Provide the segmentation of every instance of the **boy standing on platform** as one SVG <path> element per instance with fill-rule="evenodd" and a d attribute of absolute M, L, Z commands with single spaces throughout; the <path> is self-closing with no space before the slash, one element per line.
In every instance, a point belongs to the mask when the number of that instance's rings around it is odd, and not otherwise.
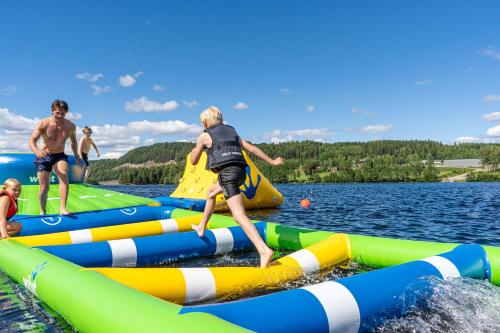
<path fill-rule="evenodd" d="M 89 177 L 91 171 L 90 166 L 88 160 L 88 154 L 90 150 L 91 146 L 95 149 L 98 158 L 100 154 L 97 147 L 91 137 L 92 133 L 92 129 L 90 127 L 86 126 L 82 129 L 82 131 L 84 135 L 81 139 L 79 143 L 79 146 L 78 151 L 82 158 L 82 159 L 86 166 L 86 170 L 85 175 L 84 182 L 87 182 L 87 178 Z"/>

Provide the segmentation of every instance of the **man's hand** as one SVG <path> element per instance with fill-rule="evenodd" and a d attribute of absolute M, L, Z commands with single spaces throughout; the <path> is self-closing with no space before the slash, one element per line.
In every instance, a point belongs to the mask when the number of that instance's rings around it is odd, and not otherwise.
<path fill-rule="evenodd" d="M 37 150 L 35 153 L 36 156 L 40 158 L 43 158 L 47 156 L 47 153 L 41 150 Z"/>
<path fill-rule="evenodd" d="M 82 167 L 83 169 L 83 165 L 82 161 L 78 155 L 75 156 L 75 160 L 81 169 Z"/>
<path fill-rule="evenodd" d="M 277 157 L 279 158 L 274 159 L 271 164 L 274 166 L 278 166 L 284 164 L 285 160 L 281 157 Z"/>

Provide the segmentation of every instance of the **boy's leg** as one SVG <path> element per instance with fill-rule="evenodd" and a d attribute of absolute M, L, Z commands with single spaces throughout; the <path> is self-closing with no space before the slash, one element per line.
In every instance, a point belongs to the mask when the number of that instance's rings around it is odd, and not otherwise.
<path fill-rule="evenodd" d="M 53 166 L 55 172 L 59 179 L 59 183 L 60 205 L 60 215 L 71 215 L 72 213 L 67 210 L 66 206 L 69 189 L 69 184 L 67 172 L 68 170 L 68 162 L 65 160 L 60 160 L 54 164 L 54 168 Z"/>
<path fill-rule="evenodd" d="M 42 172 L 37 172 L 37 174 L 39 182 L 39 193 L 40 211 L 40 215 L 45 215 L 46 213 L 46 209 L 47 197 L 50 184 L 50 177 L 51 173 L 46 171 L 40 171 Z"/>
<path fill-rule="evenodd" d="M 256 248 L 260 255 L 260 268 L 265 268 L 270 262 L 272 258 L 274 252 L 269 248 L 260 235 L 255 227 L 248 218 L 245 211 L 243 201 L 241 194 L 236 195 L 232 196 L 228 199 L 226 201 L 231 212 L 233 217 L 236 221 L 242 228 L 248 237 L 252 242 Z"/>
<path fill-rule="evenodd" d="M 91 170 L 90 166 L 88 164 L 86 167 L 84 182 L 86 183 L 89 176 L 90 176 Z"/>
<path fill-rule="evenodd" d="M 222 192 L 222 187 L 218 183 L 208 188 L 207 195 L 206 204 L 204 210 L 203 217 L 198 225 L 192 225 L 192 229 L 196 231 L 200 237 L 203 237 L 208 222 L 213 213 L 215 205 L 216 196 Z"/>

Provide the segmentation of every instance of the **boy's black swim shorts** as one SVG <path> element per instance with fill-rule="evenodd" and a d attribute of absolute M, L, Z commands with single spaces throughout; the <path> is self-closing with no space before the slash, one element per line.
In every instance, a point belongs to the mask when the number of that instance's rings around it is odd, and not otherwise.
<path fill-rule="evenodd" d="M 240 193 L 239 187 L 245 182 L 246 178 L 246 166 L 238 165 L 230 165 L 222 168 L 218 174 L 218 181 L 222 188 L 226 200 Z"/>

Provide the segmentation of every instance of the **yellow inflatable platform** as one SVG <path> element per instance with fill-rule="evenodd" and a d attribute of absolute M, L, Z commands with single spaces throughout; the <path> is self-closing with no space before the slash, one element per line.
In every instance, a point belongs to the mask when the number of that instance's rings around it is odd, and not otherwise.
<path fill-rule="evenodd" d="M 257 168 L 245 152 L 243 152 L 245 158 L 248 166 L 246 170 L 247 178 L 245 182 L 240 188 L 243 195 L 244 204 L 245 208 L 250 209 L 275 208 L 281 205 L 283 200 L 283 196 Z M 217 174 L 205 169 L 207 156 L 204 151 L 197 165 L 192 165 L 190 161 L 190 155 L 187 156 L 185 170 L 177 188 L 171 195 L 171 197 L 179 198 L 200 199 L 206 199 L 207 189 L 213 184 L 217 183 Z M 215 211 L 224 211 L 228 209 L 223 194 L 217 196 Z"/>

